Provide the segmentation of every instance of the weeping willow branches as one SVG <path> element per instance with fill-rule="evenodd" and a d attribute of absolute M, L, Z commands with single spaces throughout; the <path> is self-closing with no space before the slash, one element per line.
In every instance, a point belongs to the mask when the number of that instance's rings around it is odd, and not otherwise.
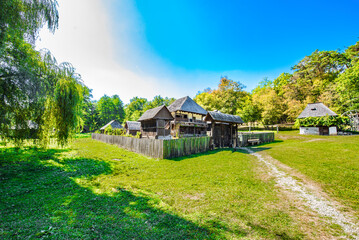
<path fill-rule="evenodd" d="M 83 84 L 80 75 L 76 73 L 74 67 L 69 63 L 58 64 L 54 56 L 47 50 L 35 51 L 34 43 L 38 35 L 39 29 L 45 25 L 50 31 L 54 32 L 58 25 L 57 0 L 0 0 L 0 135 L 2 139 L 13 140 L 18 143 L 28 138 L 38 138 L 45 147 L 48 143 L 51 136 L 55 137 L 59 144 L 64 145 L 81 124 L 81 114 L 80 109 L 84 94 L 88 94 L 88 90 Z"/>

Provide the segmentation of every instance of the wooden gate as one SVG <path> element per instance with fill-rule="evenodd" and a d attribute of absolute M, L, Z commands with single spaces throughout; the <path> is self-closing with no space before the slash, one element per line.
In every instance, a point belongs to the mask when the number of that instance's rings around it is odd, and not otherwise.
<path fill-rule="evenodd" d="M 232 136 L 231 133 L 231 126 L 226 124 L 215 124 L 213 134 L 213 141 L 215 146 L 218 147 L 230 147 L 231 145 Z"/>

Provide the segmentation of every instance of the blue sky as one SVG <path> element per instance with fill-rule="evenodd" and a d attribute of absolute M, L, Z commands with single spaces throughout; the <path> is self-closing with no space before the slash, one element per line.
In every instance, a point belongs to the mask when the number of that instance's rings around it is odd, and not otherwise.
<path fill-rule="evenodd" d="M 226 76 L 247 86 L 249 92 L 265 77 L 273 79 L 283 72 L 291 72 L 290 67 L 315 50 L 329 50 L 344 49 L 359 40 L 359 1 L 239 1 L 183 0 L 175 1 L 153 0 L 149 1 L 143 0 L 134 1 L 126 0 L 87 0 L 85 6 L 81 0 L 59 0 L 60 22 L 59 29 L 53 36 L 46 31 L 40 32 L 41 40 L 38 44 L 39 48 L 45 47 L 50 49 L 58 60 L 71 62 L 82 76 L 86 85 L 93 89 L 94 98 L 98 99 L 104 94 L 118 94 L 126 104 L 131 97 L 138 96 L 150 99 L 157 95 L 179 98 L 188 95 L 192 97 L 198 92 L 208 87 L 216 88 L 221 76 Z"/>

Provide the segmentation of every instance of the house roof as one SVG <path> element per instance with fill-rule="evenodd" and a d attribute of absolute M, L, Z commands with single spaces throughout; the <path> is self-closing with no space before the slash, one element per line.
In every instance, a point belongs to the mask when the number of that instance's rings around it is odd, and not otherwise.
<path fill-rule="evenodd" d="M 129 130 L 133 130 L 140 131 L 141 125 L 141 123 L 136 121 L 127 121 L 125 124 L 125 128 Z"/>
<path fill-rule="evenodd" d="M 159 119 L 172 120 L 173 118 L 167 107 L 164 105 L 151 109 L 147 110 L 138 120 L 139 121 L 143 121 L 153 119 Z"/>
<path fill-rule="evenodd" d="M 207 111 L 204 109 L 188 96 L 177 99 L 168 107 L 168 109 L 170 112 L 181 111 L 205 115 L 207 114 Z"/>
<path fill-rule="evenodd" d="M 332 116 L 337 116 L 337 114 L 331 110 L 326 106 L 322 103 L 310 103 L 312 104 L 308 104 L 301 114 L 296 118 L 316 117 L 322 117 L 327 115 Z"/>
<path fill-rule="evenodd" d="M 106 127 L 110 126 L 114 129 L 123 128 L 123 127 L 117 120 L 113 120 L 111 121 L 105 125 L 101 128 L 99 129 L 101 130 L 105 130 Z"/>
<path fill-rule="evenodd" d="M 244 123 L 240 116 L 227 114 L 222 113 L 219 111 L 209 111 L 206 116 L 205 119 L 205 121 L 209 121 L 213 120 L 217 122 L 234 123 L 240 124 Z"/>

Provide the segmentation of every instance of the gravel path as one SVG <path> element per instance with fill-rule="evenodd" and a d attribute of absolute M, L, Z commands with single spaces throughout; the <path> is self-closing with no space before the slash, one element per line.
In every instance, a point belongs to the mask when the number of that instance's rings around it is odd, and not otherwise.
<path fill-rule="evenodd" d="M 333 223 L 337 224 L 342 227 L 344 231 L 355 239 L 359 239 L 359 227 L 355 224 L 354 224 L 352 219 L 341 212 L 336 208 L 334 203 L 327 199 L 323 197 L 319 197 L 315 195 L 310 190 L 310 186 L 297 181 L 291 176 L 285 172 L 278 169 L 277 166 L 268 161 L 259 153 L 254 151 L 249 148 L 243 147 L 242 149 L 246 150 L 247 152 L 256 157 L 259 161 L 264 163 L 270 170 L 270 172 L 275 178 L 276 183 L 281 187 L 285 189 L 290 190 L 294 193 L 296 197 L 301 199 L 313 210 L 321 215 L 325 217 L 329 217 Z"/>

